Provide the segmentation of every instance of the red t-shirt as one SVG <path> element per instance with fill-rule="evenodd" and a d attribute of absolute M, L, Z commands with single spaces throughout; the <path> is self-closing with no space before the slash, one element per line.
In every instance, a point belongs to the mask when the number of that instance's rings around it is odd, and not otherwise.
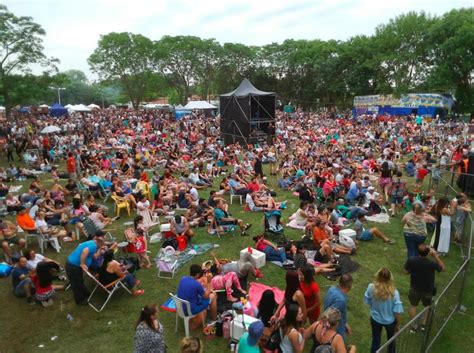
<path fill-rule="evenodd" d="M 247 184 L 247 188 L 253 192 L 255 192 L 259 191 L 259 186 L 258 184 L 254 182 L 251 182 Z"/>
<path fill-rule="evenodd" d="M 46 287 L 41 287 L 39 281 L 38 277 L 35 275 L 31 275 L 31 279 L 35 287 L 35 293 L 41 295 L 41 294 L 45 294 L 51 292 L 53 289 L 52 285 L 50 285 Z"/>
<path fill-rule="evenodd" d="M 135 247 L 135 253 L 145 253 L 147 250 L 146 241 L 144 236 L 139 236 L 136 238 Z"/>
<path fill-rule="evenodd" d="M 304 281 L 300 281 L 300 288 L 304 296 L 306 307 L 309 308 L 313 306 L 316 302 L 316 299 L 320 291 L 318 284 L 314 281 L 307 285 Z M 307 313 L 308 318 L 312 321 L 316 321 L 319 317 L 320 313 L 320 303 L 316 308 L 312 310 Z"/>
<path fill-rule="evenodd" d="M 67 169 L 68 173 L 75 173 L 76 171 L 76 166 L 74 157 L 70 156 L 72 157 L 68 157 L 67 162 Z"/>
<path fill-rule="evenodd" d="M 423 180 L 424 178 L 429 172 L 427 169 L 423 168 L 422 168 L 418 171 L 417 175 L 417 179 Z"/>

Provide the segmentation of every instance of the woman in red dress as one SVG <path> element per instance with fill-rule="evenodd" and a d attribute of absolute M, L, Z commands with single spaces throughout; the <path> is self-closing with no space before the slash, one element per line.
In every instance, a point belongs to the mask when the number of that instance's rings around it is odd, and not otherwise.
<path fill-rule="evenodd" d="M 300 269 L 300 288 L 304 296 L 305 301 L 307 309 L 307 316 L 311 323 L 315 322 L 319 318 L 321 301 L 320 296 L 320 289 L 318 285 L 314 279 L 314 269 L 312 265 L 307 264 Z"/>

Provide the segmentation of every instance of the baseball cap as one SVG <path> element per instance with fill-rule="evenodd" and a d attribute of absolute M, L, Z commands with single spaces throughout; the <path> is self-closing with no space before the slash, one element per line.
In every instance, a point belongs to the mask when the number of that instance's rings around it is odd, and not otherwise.
<path fill-rule="evenodd" d="M 255 346 L 260 338 L 263 334 L 264 329 L 264 325 L 262 321 L 261 320 L 257 320 L 249 325 L 247 341 L 250 346 Z"/>

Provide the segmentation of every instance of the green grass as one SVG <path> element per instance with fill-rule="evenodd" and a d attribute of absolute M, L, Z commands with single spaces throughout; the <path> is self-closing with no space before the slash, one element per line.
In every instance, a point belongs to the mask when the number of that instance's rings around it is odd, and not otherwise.
<path fill-rule="evenodd" d="M 3 304 L 0 313 L 0 351 L 7 353 L 42 351 L 49 352 L 130 352 L 133 348 L 134 326 L 141 308 L 146 304 L 155 303 L 160 305 L 169 297 L 168 292 L 175 292 L 180 277 L 188 273 L 189 266 L 184 266 L 172 280 L 158 279 L 156 269 L 140 270 L 137 276 L 141 281 L 146 294 L 136 299 L 123 292 L 117 292 L 102 313 L 97 313 L 88 306 L 76 306 L 72 296 L 72 292 L 58 293 L 54 306 L 48 308 L 27 305 L 25 300 L 14 297 L 11 290 L 11 278 L 0 280 L 0 300 Z M 349 314 L 348 323 L 353 327 L 353 335 L 349 342 L 357 345 L 359 352 L 367 352 L 370 346 L 371 338 L 368 307 L 363 303 L 363 295 L 375 272 L 382 266 L 388 266 L 392 271 L 405 308 L 404 323 L 408 320 L 408 292 L 409 278 L 403 271 L 403 266 L 406 256 L 400 217 L 390 219 L 390 224 L 375 224 L 378 228 L 398 242 L 394 246 L 386 245 L 377 239 L 362 244 L 354 258 L 360 265 L 360 269 L 353 274 L 354 280 L 353 288 L 349 295 Z M 437 352 L 444 352 L 455 342 L 462 352 L 472 351 L 473 339 L 466 329 L 474 326 L 473 316 L 456 316 L 439 342 Z M 195 243 L 213 242 L 221 246 L 215 251 L 220 258 L 237 259 L 242 248 L 252 245 L 251 237 L 235 237 L 225 236 L 219 239 L 206 233 L 205 228 L 197 228 Z M 165 328 L 165 338 L 170 352 L 179 352 L 178 344 L 184 333 L 183 323 L 179 323 L 178 332 L 175 334 L 175 317 L 173 313 L 161 312 L 159 317 Z M 438 288 L 442 289 L 458 268 L 461 262 L 458 248 L 452 245 L 449 257 L 445 258 L 447 271 L 437 275 Z M 230 208 L 232 215 L 253 224 L 250 233 L 256 235 L 263 231 L 263 214 L 244 212 L 240 206 L 235 204 Z M 261 282 L 284 289 L 284 270 L 269 264 L 262 269 L 265 277 Z M 275 186 L 275 179 L 270 177 L 270 182 L 278 193 L 278 200 L 289 200 L 289 208 L 284 213 L 283 222 L 297 209 L 299 201 L 288 192 L 284 192 Z M 203 337 L 206 353 L 228 352 L 227 342 L 221 338 L 210 340 Z M 49 248 L 44 255 L 63 262 L 76 244 L 67 243 L 59 255 Z M 123 217 L 113 225 L 117 229 L 114 233 L 119 239 L 123 239 L 123 224 L 129 217 Z M 329 287 L 336 283 L 317 276 L 323 297 Z M 289 239 L 300 239 L 301 233 L 286 227 L 285 234 Z M 196 257 L 194 263 L 201 263 L 210 258 L 209 253 Z M 466 304 L 470 306 L 474 305 L 472 296 L 466 294 Z M 151 245 L 152 257 L 156 255 L 160 245 Z M 467 283 L 467 293 L 472 293 L 473 287 L 472 281 Z M 66 321 L 67 314 L 72 314 L 73 321 Z M 205 190 L 199 193 L 207 197 L 209 191 Z M 57 340 L 51 341 L 52 336 L 58 336 Z M 192 332 L 197 336 L 201 332 Z M 44 348 L 37 348 L 42 344 Z"/>

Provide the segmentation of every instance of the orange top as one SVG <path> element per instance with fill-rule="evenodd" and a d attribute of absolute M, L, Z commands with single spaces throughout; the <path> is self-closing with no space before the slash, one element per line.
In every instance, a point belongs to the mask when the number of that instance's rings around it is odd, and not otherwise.
<path fill-rule="evenodd" d="M 18 225 L 24 230 L 35 230 L 36 228 L 36 224 L 35 222 L 26 211 L 24 214 L 18 214 L 16 218 L 17 222 Z"/>
<path fill-rule="evenodd" d="M 325 229 L 322 229 L 318 227 L 315 227 L 313 231 L 313 241 L 316 246 L 320 246 L 321 242 L 328 239 L 328 235 Z"/>

